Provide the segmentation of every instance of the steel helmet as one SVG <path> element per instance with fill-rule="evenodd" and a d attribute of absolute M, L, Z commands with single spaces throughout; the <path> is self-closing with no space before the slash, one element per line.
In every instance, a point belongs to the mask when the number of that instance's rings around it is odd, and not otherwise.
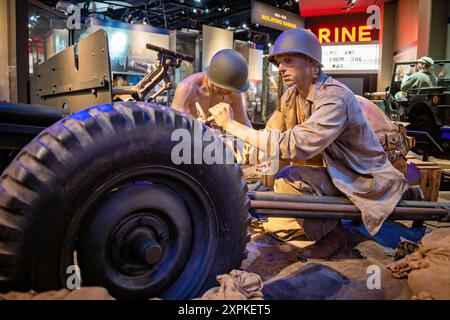
<path fill-rule="evenodd" d="M 237 52 L 231 49 L 224 49 L 219 51 L 214 55 L 206 72 L 208 79 L 211 83 L 221 88 L 237 92 L 242 92 L 247 91 L 249 86 L 248 77 L 248 66 L 244 58 Z"/>
<path fill-rule="evenodd" d="M 285 31 L 277 38 L 273 47 L 273 51 L 268 56 L 268 60 L 272 63 L 276 64 L 275 57 L 279 55 L 291 53 L 298 53 L 303 54 L 311 58 L 322 66 L 322 48 L 320 43 L 317 37 L 311 32 L 303 28 L 297 28 L 291 29 Z"/>

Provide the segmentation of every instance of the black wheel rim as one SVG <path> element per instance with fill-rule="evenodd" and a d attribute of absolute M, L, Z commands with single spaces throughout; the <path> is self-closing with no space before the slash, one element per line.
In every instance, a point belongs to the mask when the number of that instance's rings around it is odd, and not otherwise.
<path fill-rule="evenodd" d="M 121 298 L 147 298 L 156 296 L 167 299 L 193 298 L 199 293 L 208 277 L 216 252 L 216 242 L 218 229 L 215 209 L 207 191 L 203 188 L 197 180 L 183 171 L 171 167 L 161 166 L 146 166 L 126 170 L 109 179 L 88 196 L 81 207 L 77 210 L 67 229 L 60 256 L 60 281 L 64 285 L 68 276 L 66 272 L 68 266 L 75 264 L 73 253 L 81 241 L 77 239 L 87 218 L 95 220 L 95 212 L 108 196 L 115 192 L 140 185 L 150 184 L 164 188 L 177 195 L 184 202 L 192 230 L 188 239 L 179 234 L 182 230 L 175 230 L 173 222 L 170 217 L 170 213 L 165 214 L 151 208 L 131 213 L 117 224 L 109 236 L 108 247 L 106 251 L 111 253 L 111 259 L 105 259 L 105 263 L 112 268 L 106 273 L 110 278 L 103 283 L 95 284 L 104 286 L 115 296 Z M 153 265 L 149 265 L 137 260 L 136 254 L 133 255 L 131 266 L 121 265 L 123 257 L 117 254 L 122 249 L 116 242 L 121 232 L 128 229 L 141 234 L 146 234 L 160 246 L 163 252 L 160 259 Z M 136 227 L 143 219 L 150 227 Z M 82 279 L 84 274 L 89 274 L 89 270 L 83 272 L 84 266 L 80 265 Z M 156 234 L 158 230 L 167 235 L 167 239 Z M 148 242 L 141 245 L 137 245 L 138 249 L 147 246 Z M 127 286 L 131 281 L 135 286 Z M 134 282 L 129 280 L 138 280 Z"/>

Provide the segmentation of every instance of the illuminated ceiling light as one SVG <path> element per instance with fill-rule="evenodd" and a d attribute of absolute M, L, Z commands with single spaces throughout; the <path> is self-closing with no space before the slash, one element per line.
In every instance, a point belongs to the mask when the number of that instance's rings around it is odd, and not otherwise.
<path fill-rule="evenodd" d="M 197 9 L 194 8 L 193 11 L 193 13 L 197 13 Z"/>
<path fill-rule="evenodd" d="M 268 46 L 269 47 L 273 46 L 272 45 L 269 41 Z"/>
<path fill-rule="evenodd" d="M 209 13 L 209 9 L 207 7 L 205 10 L 205 13 Z"/>
<path fill-rule="evenodd" d="M 125 52 L 127 44 L 127 37 L 125 33 L 121 32 L 117 32 L 112 35 L 111 40 L 109 43 L 111 55 L 119 55 Z"/>
<path fill-rule="evenodd" d="M 248 27 L 247 26 L 245 23 L 241 26 L 244 28 Z"/>

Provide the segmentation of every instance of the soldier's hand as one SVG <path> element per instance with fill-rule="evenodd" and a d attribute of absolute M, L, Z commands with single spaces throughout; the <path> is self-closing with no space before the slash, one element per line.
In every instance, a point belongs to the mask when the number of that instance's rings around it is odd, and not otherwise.
<path fill-rule="evenodd" d="M 210 114 L 214 117 L 215 122 L 218 126 L 223 127 L 229 122 L 233 120 L 234 120 L 234 114 L 230 104 L 224 103 L 220 103 L 209 109 Z"/>

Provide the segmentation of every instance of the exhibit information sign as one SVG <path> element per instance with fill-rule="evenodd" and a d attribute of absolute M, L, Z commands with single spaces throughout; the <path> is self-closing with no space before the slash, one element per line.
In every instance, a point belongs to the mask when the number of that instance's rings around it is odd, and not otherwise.
<path fill-rule="evenodd" d="M 293 13 L 285 10 L 280 9 L 264 3 L 256 1 L 252 1 L 251 14 L 251 23 L 258 24 L 275 29 L 284 31 L 293 28 L 304 28 L 305 24 L 304 19 Z"/>
<path fill-rule="evenodd" d="M 350 71 L 361 70 L 378 70 L 379 66 L 379 44 L 369 44 L 361 45 L 357 45 L 326 45 L 322 46 L 322 62 L 324 66 L 323 70 L 346 70 Z"/>

